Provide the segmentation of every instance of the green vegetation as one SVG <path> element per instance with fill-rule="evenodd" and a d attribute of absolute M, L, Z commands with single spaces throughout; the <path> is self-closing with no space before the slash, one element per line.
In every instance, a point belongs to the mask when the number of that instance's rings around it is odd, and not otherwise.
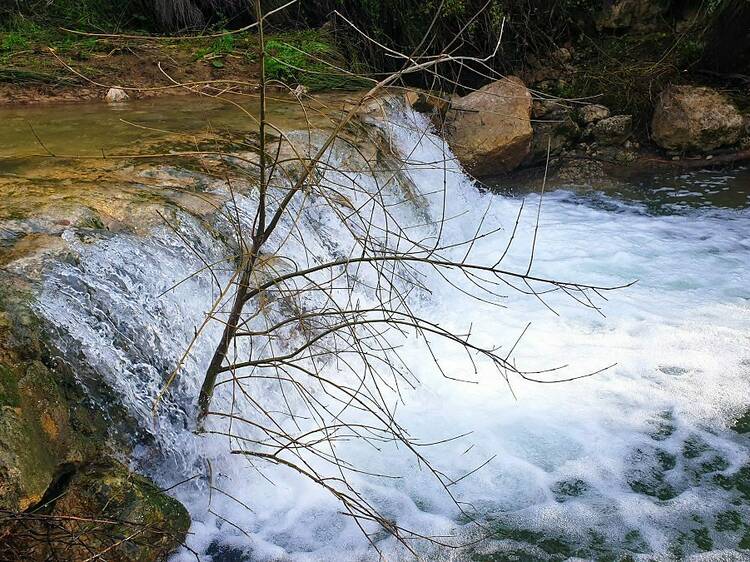
<path fill-rule="evenodd" d="M 368 67 L 378 71 L 391 71 L 403 63 L 398 57 L 389 56 L 331 13 L 337 10 L 367 35 L 404 53 L 426 48 L 432 53 L 447 49 L 459 55 L 484 56 L 493 51 L 502 33 L 499 55 L 488 64 L 502 73 L 526 72 L 534 60 L 554 65 L 549 55 L 561 46 L 572 46 L 573 59 L 560 78 L 533 85 L 544 92 L 567 98 L 594 97 L 617 113 L 632 114 L 641 130 L 645 130 L 656 95 L 667 83 L 685 81 L 702 61 L 711 40 L 713 26 L 738 0 L 716 0 L 688 3 L 664 0 L 669 9 L 644 27 L 625 31 L 600 29 L 598 22 L 603 3 L 589 0 L 544 0 L 530 4 L 523 0 L 355 0 L 323 0 L 305 3 L 271 17 L 266 72 L 269 78 L 292 86 L 301 84 L 312 90 L 361 87 L 363 83 L 345 74 Z M 31 0 L 0 9 L 0 66 L 39 74 L 16 77 L 29 82 L 48 82 L 59 73 L 49 66 L 30 60 L 44 58 L 46 46 L 54 48 L 62 57 L 83 62 L 97 54 L 132 46 L 68 34 L 60 28 L 116 33 L 206 32 L 239 27 L 253 21 L 248 5 L 224 0 L 55 0 Z M 253 34 L 215 38 L 182 40 L 173 48 L 190 50 L 191 63 L 202 63 L 216 71 L 237 70 L 240 59 L 250 66 L 258 61 L 257 45 L 251 45 Z M 451 78 L 460 76 L 460 83 L 475 87 L 485 82 L 487 77 L 457 65 L 441 69 Z M 280 6 L 280 0 L 263 0 L 266 11 Z M 460 42 L 453 41 L 460 30 L 463 34 Z M 411 79 L 431 81 L 429 75 Z M 17 78 L 6 74 L 0 81 Z M 441 17 L 433 18 L 442 5 Z M 357 53 L 357 60 L 351 61 L 351 53 Z"/>
<path fill-rule="evenodd" d="M 670 31 L 653 31 L 644 33 L 628 33 L 622 36 L 612 35 L 595 39 L 588 36 L 578 47 L 574 59 L 575 70 L 563 84 L 553 83 L 547 88 L 548 92 L 566 98 L 597 96 L 598 101 L 618 112 L 634 115 L 637 125 L 644 126 L 650 117 L 656 96 L 669 82 L 682 81 L 686 70 L 697 64 L 703 48 L 696 36 L 678 35 Z"/>
<path fill-rule="evenodd" d="M 311 90 L 334 89 L 351 89 L 363 87 L 367 82 L 358 77 L 347 74 L 352 65 L 340 52 L 331 38 L 316 29 L 299 32 L 289 33 L 270 38 L 266 44 L 266 52 L 265 69 L 267 78 L 289 85 L 302 84 Z"/>
<path fill-rule="evenodd" d="M 0 29 L 7 29 L 13 26 L 24 26 L 33 25 L 51 30 L 61 27 L 86 31 L 115 32 L 127 29 L 132 30 L 147 27 L 152 22 L 146 2 L 131 0 L 56 0 L 52 2 L 45 0 L 26 0 L 4 8 L 0 8 Z"/>
<path fill-rule="evenodd" d="M 234 35 L 225 35 L 216 39 L 210 46 L 199 48 L 195 53 L 193 60 L 208 60 L 214 68 L 224 68 L 224 57 L 235 52 L 235 39 Z"/>
<path fill-rule="evenodd" d="M 111 46 L 104 41 L 100 41 L 95 38 L 72 34 L 52 25 L 38 23 L 32 20 L 17 14 L 5 20 L 0 27 L 0 68 L 0 82 L 18 80 L 30 83 L 53 83 L 66 78 L 71 81 L 72 75 L 65 76 L 59 73 L 59 65 L 50 65 L 45 59 L 49 58 L 47 50 L 51 48 L 61 56 L 77 61 L 86 61 L 95 53 L 111 51 Z"/>

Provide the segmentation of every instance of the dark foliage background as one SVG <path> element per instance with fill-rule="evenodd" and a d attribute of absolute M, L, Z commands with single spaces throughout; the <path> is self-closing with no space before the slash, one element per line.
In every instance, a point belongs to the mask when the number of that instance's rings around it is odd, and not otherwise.
<path fill-rule="evenodd" d="M 423 52 L 433 54 L 448 50 L 460 55 L 483 56 L 493 51 L 505 20 L 504 39 L 490 68 L 503 72 L 519 72 L 532 58 L 546 63 L 555 48 L 570 45 L 589 50 L 579 76 L 568 80 L 571 91 L 550 92 L 564 97 L 622 93 L 622 100 L 611 100 L 615 106 L 636 113 L 662 82 L 678 80 L 689 71 L 702 70 L 720 73 L 746 73 L 750 57 L 750 0 L 653 0 L 669 8 L 654 24 L 658 32 L 634 34 L 626 30 L 601 32 L 595 25 L 598 14 L 614 0 L 301 0 L 270 19 L 270 32 L 323 27 L 355 68 L 383 72 L 394 71 L 403 61 L 385 53 L 347 25 L 337 12 L 374 39 L 405 53 Z M 43 27 L 72 27 L 86 31 L 165 33 L 195 33 L 210 29 L 235 29 L 254 21 L 249 0 L 0 0 L 0 30 L 16 27 L 19 19 Z M 456 67 L 443 72 L 473 87 L 488 81 L 487 70 Z M 287 0 L 262 0 L 266 12 L 285 4 Z M 692 14 L 689 29 L 677 29 L 687 13 Z M 423 86 L 430 86 L 428 76 L 422 78 Z M 643 84 L 643 92 L 633 91 Z M 461 41 L 454 39 L 461 32 Z"/>

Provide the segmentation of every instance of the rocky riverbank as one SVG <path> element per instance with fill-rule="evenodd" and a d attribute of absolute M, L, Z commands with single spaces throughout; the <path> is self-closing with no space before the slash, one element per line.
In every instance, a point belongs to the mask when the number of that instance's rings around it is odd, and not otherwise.
<path fill-rule="evenodd" d="M 742 113 L 729 97 L 715 89 L 703 86 L 669 85 L 658 96 L 647 131 L 639 131 L 634 125 L 634 115 L 614 113 L 605 105 L 580 103 L 550 98 L 538 98 L 518 77 L 508 77 L 462 97 L 452 98 L 440 92 L 407 95 L 416 109 L 430 114 L 464 167 L 480 180 L 489 184 L 510 184 L 540 179 L 546 171 L 548 181 L 556 185 L 572 185 L 606 180 L 610 176 L 631 168 L 660 168 L 666 166 L 691 169 L 736 163 L 750 159 L 750 114 Z"/>

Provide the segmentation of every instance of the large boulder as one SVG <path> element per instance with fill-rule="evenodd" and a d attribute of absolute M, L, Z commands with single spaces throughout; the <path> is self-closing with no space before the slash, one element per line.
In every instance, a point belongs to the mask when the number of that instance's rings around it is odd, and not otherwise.
<path fill-rule="evenodd" d="M 533 133 L 530 119 L 532 102 L 531 94 L 521 80 L 515 77 L 508 77 L 488 85 L 463 97 L 452 100 L 451 108 L 447 111 L 444 131 L 448 142 L 455 155 L 470 173 L 479 177 L 500 174 L 514 169 L 525 159 L 529 152 Z"/>
<path fill-rule="evenodd" d="M 741 137 L 744 125 L 742 116 L 735 106 L 723 95 L 713 89 L 706 87 L 682 86 L 670 86 L 661 95 L 654 112 L 652 123 L 652 136 L 654 141 L 663 148 L 670 150 L 708 151 L 721 147 L 735 144 Z"/>

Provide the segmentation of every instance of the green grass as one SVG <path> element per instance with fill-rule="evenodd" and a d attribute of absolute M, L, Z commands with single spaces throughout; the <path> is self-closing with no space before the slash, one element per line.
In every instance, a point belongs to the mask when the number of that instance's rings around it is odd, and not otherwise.
<path fill-rule="evenodd" d="M 277 81 L 289 86 L 304 85 L 311 90 L 334 89 L 356 89 L 366 85 L 366 81 L 355 76 L 348 75 L 336 68 L 348 69 L 350 65 L 343 56 L 329 37 L 318 30 L 308 30 L 275 36 L 269 39 L 266 44 L 265 72 L 267 79 Z"/>
<path fill-rule="evenodd" d="M 223 68 L 225 56 L 233 53 L 237 49 L 235 35 L 225 35 L 218 38 L 208 46 L 202 47 L 196 50 L 193 56 L 194 61 L 205 59 L 210 60 L 212 66 L 216 68 Z"/>

